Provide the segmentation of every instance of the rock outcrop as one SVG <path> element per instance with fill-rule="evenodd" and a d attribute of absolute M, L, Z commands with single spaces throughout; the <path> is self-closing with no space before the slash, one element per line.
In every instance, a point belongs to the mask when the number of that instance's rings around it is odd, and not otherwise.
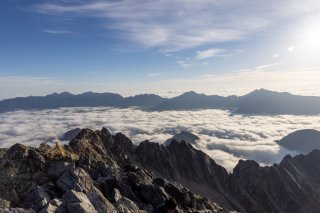
<path fill-rule="evenodd" d="M 301 155 L 294 157 L 286 156 L 280 164 L 267 167 L 262 167 L 254 161 L 240 161 L 231 175 L 222 167 L 216 164 L 213 159 L 184 141 L 178 142 L 174 140 L 167 146 L 145 141 L 136 146 L 123 134 L 112 135 L 105 127 L 100 131 L 93 131 L 89 129 L 83 129 L 69 144 L 62 147 L 58 145 L 54 148 L 42 143 L 39 148 L 32 148 L 17 144 L 8 149 L 1 150 L 0 161 L 0 209 L 6 211 L 10 208 L 16 208 L 23 212 L 150 212 L 167 198 L 172 197 L 176 199 L 180 210 L 184 212 L 222 212 L 267 213 L 271 212 L 280 213 L 288 212 L 305 213 L 316 213 L 320 208 L 320 167 L 318 163 L 320 159 L 320 151 L 316 150 L 307 155 Z"/>
<path fill-rule="evenodd" d="M 58 145 L 54 148 L 42 143 L 38 149 L 17 144 L 8 149 L 3 149 L 0 158 L 0 212 L 16 211 L 21 212 L 55 212 L 59 213 L 66 212 L 106 212 L 137 213 L 150 212 L 170 197 L 176 197 L 180 212 L 228 212 L 215 203 L 192 192 L 178 183 L 154 174 L 150 171 L 138 165 L 133 158 L 136 148 L 127 137 L 120 133 L 112 136 L 108 130 L 94 131 L 84 128 L 77 137 L 64 147 Z"/>

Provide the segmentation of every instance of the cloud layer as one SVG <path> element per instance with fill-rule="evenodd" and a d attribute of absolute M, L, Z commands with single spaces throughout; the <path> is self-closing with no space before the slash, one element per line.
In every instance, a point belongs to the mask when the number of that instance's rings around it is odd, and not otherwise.
<path fill-rule="evenodd" d="M 62 109 L 34 111 L 19 111 L 0 114 L 0 147 L 8 147 L 15 143 L 21 143 L 34 146 L 38 146 L 41 142 L 48 141 L 52 141 L 56 138 L 60 137 L 64 132 L 77 127 L 84 128 L 99 129 L 103 126 L 108 128 L 111 132 L 122 132 L 130 137 L 136 144 L 146 139 L 159 143 L 163 143 L 169 138 L 183 130 L 192 132 L 201 138 L 195 147 L 204 151 L 220 164 L 224 166 L 230 171 L 237 163 L 239 159 L 253 159 L 263 164 L 269 164 L 280 161 L 288 151 L 278 146 L 274 141 L 279 139 L 291 132 L 299 129 L 310 128 L 320 129 L 320 116 L 252 116 L 230 115 L 227 111 L 215 110 L 187 111 L 157 112 L 147 112 L 135 109 L 95 108 L 60 108 Z"/>

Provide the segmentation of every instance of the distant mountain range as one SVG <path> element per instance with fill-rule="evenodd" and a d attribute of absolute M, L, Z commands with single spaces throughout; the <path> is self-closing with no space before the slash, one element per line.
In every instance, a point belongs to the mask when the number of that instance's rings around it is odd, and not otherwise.
<path fill-rule="evenodd" d="M 134 106 L 142 108 L 149 108 L 162 103 L 168 99 L 152 94 L 148 94 L 138 95 L 130 97 L 122 97 L 121 95 L 113 93 L 98 93 L 88 92 L 77 95 L 72 94 L 67 92 L 59 93 L 55 93 L 45 96 L 39 96 L 19 97 L 0 101 L 0 112 L 16 110 L 49 109 L 53 109 L 63 107 L 97 107 L 101 106 L 110 107 L 132 107 Z"/>
<path fill-rule="evenodd" d="M 98 107 L 98 106 L 123 108 L 130 107 L 138 107 L 142 109 L 156 111 L 179 110 L 215 109 L 228 110 L 235 113 L 246 114 L 268 114 L 275 115 L 280 114 L 303 115 L 316 115 L 320 114 L 320 97 L 295 95 L 285 92 L 276 92 L 263 89 L 260 89 L 243 96 L 230 96 L 226 97 L 222 96 L 200 94 L 193 92 L 188 92 L 176 97 L 170 98 L 165 98 L 152 94 L 146 94 L 127 97 L 122 97 L 121 95 L 113 93 L 97 93 L 89 92 L 77 95 L 65 92 L 59 94 L 55 93 L 45 96 L 39 96 L 21 97 L 10 99 L 0 101 L 0 112 L 19 110 L 46 109 L 52 109 L 62 107 Z"/>

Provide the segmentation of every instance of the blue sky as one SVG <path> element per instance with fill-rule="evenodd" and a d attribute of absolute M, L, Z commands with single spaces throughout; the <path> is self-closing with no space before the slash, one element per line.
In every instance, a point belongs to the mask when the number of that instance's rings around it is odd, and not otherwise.
<path fill-rule="evenodd" d="M 110 91 L 125 95 L 150 92 L 166 95 L 173 95 L 186 91 L 193 90 L 210 94 L 220 94 L 243 93 L 256 88 L 265 87 L 270 89 L 310 94 L 318 94 L 320 76 L 319 72 L 320 62 L 319 58 L 320 48 L 320 2 L 316 0 L 299 1 L 295 0 L 269 1 L 231 0 L 160 0 L 156 1 L 140 0 L 16 0 L 1 0 L 0 5 L 0 99 L 17 96 L 40 95 L 67 90 L 71 92 L 78 93 L 91 90 L 99 92 Z"/>

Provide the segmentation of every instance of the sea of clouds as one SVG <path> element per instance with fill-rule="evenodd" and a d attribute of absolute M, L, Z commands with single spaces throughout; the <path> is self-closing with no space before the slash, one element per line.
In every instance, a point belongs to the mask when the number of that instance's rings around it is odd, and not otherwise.
<path fill-rule="evenodd" d="M 132 139 L 133 142 L 137 144 L 146 139 L 155 142 L 162 143 L 181 131 L 188 131 L 197 135 L 201 138 L 195 145 L 195 147 L 205 152 L 210 156 L 218 163 L 226 168 L 230 171 L 237 163 L 239 159 L 252 159 L 264 165 L 280 162 L 281 159 L 287 154 L 294 155 L 298 153 L 291 152 L 277 145 L 274 141 L 280 139 L 287 134 L 296 130 L 310 128 L 320 130 L 320 116 L 292 116 L 288 115 L 274 116 L 253 116 L 235 115 L 223 110 L 174 111 L 160 112 L 151 112 L 130 108 L 124 109 L 101 107 L 95 107 L 93 108 L 65 108 L 46 110 L 9 112 L 0 114 L 0 147 L 9 147 L 15 143 L 20 143 L 33 146 L 37 146 L 43 142 L 51 142 L 55 139 L 60 137 L 67 131 L 78 127 L 82 128 L 101 129 L 103 126 L 108 128 L 112 133 L 122 132 Z"/>

